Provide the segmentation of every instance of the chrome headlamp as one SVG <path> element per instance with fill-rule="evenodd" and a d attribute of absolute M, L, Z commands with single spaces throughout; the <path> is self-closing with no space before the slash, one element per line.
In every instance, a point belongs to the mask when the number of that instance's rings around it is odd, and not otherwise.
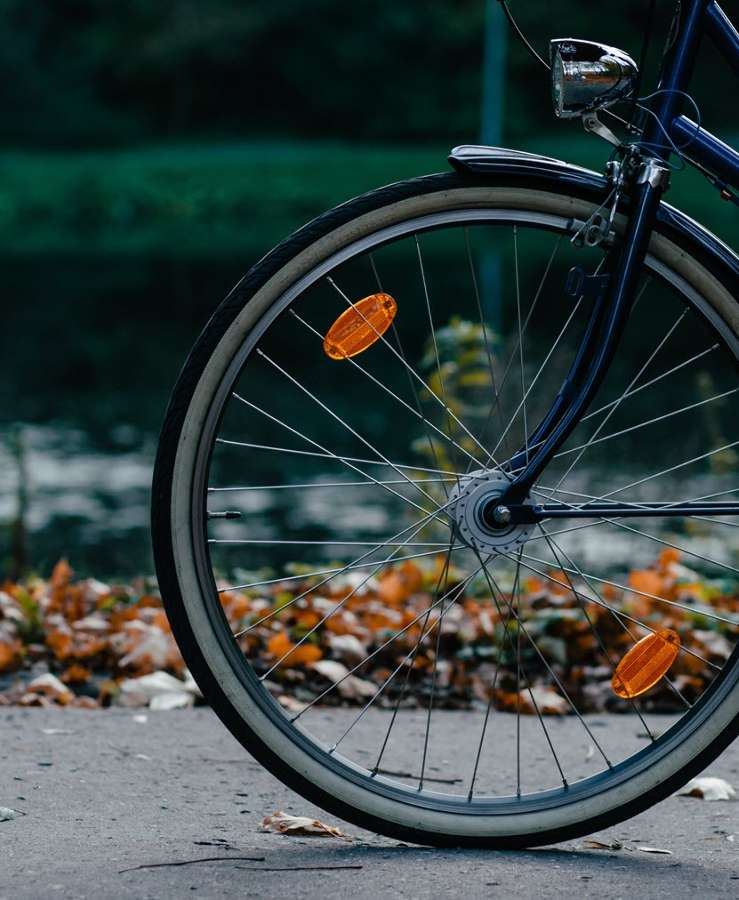
<path fill-rule="evenodd" d="M 631 95 L 635 88 L 638 70 L 635 61 L 621 50 L 597 43 L 566 38 L 550 40 L 550 50 L 553 102 L 556 115 L 561 118 L 573 118 L 610 105 Z"/>

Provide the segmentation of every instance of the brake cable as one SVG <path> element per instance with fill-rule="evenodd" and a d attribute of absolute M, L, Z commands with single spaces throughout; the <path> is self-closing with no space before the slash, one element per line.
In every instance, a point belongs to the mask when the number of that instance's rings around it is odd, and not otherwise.
<path fill-rule="evenodd" d="M 507 0 L 498 0 L 499 3 L 508 21 L 514 32 L 530 54 L 542 65 L 549 71 L 552 67 L 545 61 L 535 49 L 526 37 L 517 23 L 508 6 Z"/>

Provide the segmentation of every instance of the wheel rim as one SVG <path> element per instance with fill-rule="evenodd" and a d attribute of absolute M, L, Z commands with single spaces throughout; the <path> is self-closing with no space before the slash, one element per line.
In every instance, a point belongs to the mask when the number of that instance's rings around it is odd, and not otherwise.
<path fill-rule="evenodd" d="M 262 328 L 253 330 L 249 339 L 234 358 L 222 382 L 220 392 L 222 396 L 231 392 L 235 379 L 233 373 L 242 371 L 253 348 L 282 311 L 289 307 L 295 297 L 304 295 L 309 286 L 350 259 L 371 247 L 378 248 L 404 238 L 408 232 L 423 234 L 447 226 L 473 228 L 483 222 L 487 225 L 504 223 L 510 227 L 530 227 L 566 234 L 571 225 L 564 217 L 513 210 L 459 210 L 455 212 L 423 217 L 369 236 L 349 246 L 319 266 L 283 295 L 280 301 L 273 303 L 268 314 L 262 319 Z M 636 756 L 617 762 L 602 775 L 592 776 L 566 788 L 536 790 L 528 796 L 526 791 L 521 797 L 505 795 L 493 799 L 489 796 L 473 797 L 471 803 L 461 796 L 441 798 L 436 791 L 411 792 L 380 776 L 367 778 L 355 760 L 341 759 L 336 751 L 329 755 L 319 745 L 309 744 L 306 734 L 296 731 L 293 735 L 288 728 L 285 733 L 304 746 L 307 752 L 316 753 L 326 766 L 337 768 L 344 775 L 360 779 L 365 787 L 391 795 L 405 803 L 426 804 L 443 807 L 455 812 L 495 814 L 570 803 L 579 795 L 586 795 L 615 785 L 619 779 L 619 768 L 632 772 L 639 762 Z M 212 436 L 224 416 L 217 400 L 212 409 L 210 434 L 204 432 L 193 489 L 194 528 L 202 531 L 204 494 L 203 487 L 210 466 Z M 715 678 L 712 686 L 693 707 L 689 717 L 694 723 L 708 712 L 712 702 L 728 688 L 726 680 L 728 665 L 720 678 Z M 201 541 L 200 550 L 196 552 L 204 596 L 214 595 L 213 575 L 205 544 Z M 666 735 L 650 746 L 650 751 L 641 751 L 646 763 L 646 757 L 654 758 L 655 751 L 668 751 L 669 745 L 677 740 L 680 729 L 673 729 L 673 736 Z M 736 356 L 736 339 L 721 321 L 723 340 L 732 347 L 732 353 Z M 671 275 L 657 260 L 650 260 L 652 271 L 664 275 Z M 265 694 L 266 708 L 272 714 L 280 711 Z M 705 307 L 702 299 L 694 295 L 688 298 L 698 307 Z M 531 374 L 522 366 L 524 385 Z M 216 624 L 216 614 L 213 627 L 222 627 L 223 619 Z M 528 565 L 546 566 L 544 562 L 532 563 Z M 256 682 L 252 681 L 250 688 L 254 693 Z M 253 673 L 245 670 L 248 680 Z M 522 317 L 519 306 L 519 328 Z M 573 578 L 578 578 L 577 572 L 572 571 Z M 499 590 L 499 597 L 507 592 Z M 683 283 L 680 288 L 687 291 Z"/>

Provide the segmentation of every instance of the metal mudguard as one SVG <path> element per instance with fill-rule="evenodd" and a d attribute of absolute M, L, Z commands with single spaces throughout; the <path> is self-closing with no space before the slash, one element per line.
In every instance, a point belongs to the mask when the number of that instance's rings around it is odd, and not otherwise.
<path fill-rule="evenodd" d="M 602 189 L 606 184 L 606 179 L 596 172 L 546 156 L 513 149 L 472 145 L 460 145 L 453 149 L 448 158 L 450 163 L 457 171 L 464 172 L 492 173 L 505 171 L 510 173 L 517 172 L 550 177 L 555 173 L 559 175 L 569 173 L 584 185 Z"/>
<path fill-rule="evenodd" d="M 523 176 L 532 187 L 549 182 L 554 178 L 561 184 L 567 184 L 579 194 L 598 195 L 604 201 L 608 187 L 607 179 L 602 175 L 585 168 L 546 156 L 512 149 L 474 145 L 460 145 L 452 150 L 448 158 L 451 165 L 456 171 L 517 179 Z M 663 201 L 660 206 L 658 217 L 668 235 L 684 245 L 686 241 L 723 266 L 735 279 L 739 279 L 739 256 L 729 247 L 700 224 L 681 211 Z M 739 290 L 735 289 L 735 293 L 739 300 Z"/>

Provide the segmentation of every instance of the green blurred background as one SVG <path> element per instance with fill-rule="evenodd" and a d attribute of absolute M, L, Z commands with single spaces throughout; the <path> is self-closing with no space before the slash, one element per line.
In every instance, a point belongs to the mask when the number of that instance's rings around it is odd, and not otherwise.
<path fill-rule="evenodd" d="M 62 0 L 52 3 L 0 0 L 0 67 L 5 113 L 0 119 L 0 253 L 3 269 L 0 402 L 0 561 L 7 574 L 27 565 L 44 572 L 60 555 L 68 555 L 78 571 L 107 577 L 151 572 L 147 519 L 150 470 L 159 426 L 170 388 L 191 343 L 226 290 L 276 241 L 331 205 L 392 180 L 445 169 L 450 146 L 488 139 L 602 169 L 609 152 L 605 144 L 581 133 L 579 124 L 558 122 L 551 114 L 547 74 L 510 38 L 496 0 L 434 0 L 427 2 L 288 0 L 270 4 L 245 0 Z M 549 37 L 572 35 L 614 44 L 639 57 L 647 1 L 627 0 L 615 5 L 515 0 L 511 4 L 527 34 L 542 53 Z M 707 126 L 724 139 L 739 144 L 736 88 L 729 70 L 708 46 L 701 54 L 694 90 Z M 737 213 L 694 172 L 676 177 L 669 200 L 691 212 L 736 246 Z M 644 84 L 651 89 L 675 0 L 658 0 L 657 29 Z"/>

